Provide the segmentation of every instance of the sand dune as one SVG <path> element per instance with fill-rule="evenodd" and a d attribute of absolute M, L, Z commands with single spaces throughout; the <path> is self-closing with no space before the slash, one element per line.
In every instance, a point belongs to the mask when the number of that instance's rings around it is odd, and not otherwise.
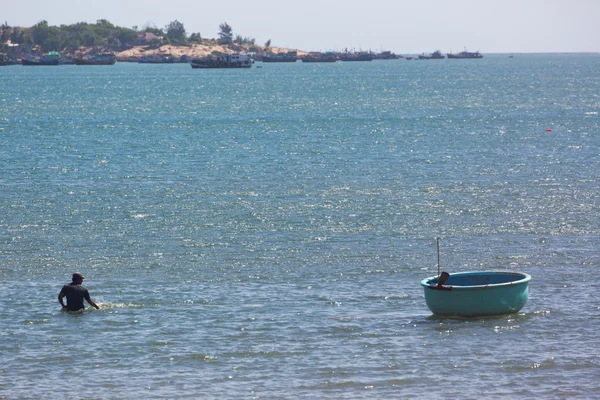
<path fill-rule="evenodd" d="M 194 58 L 207 56 L 216 51 L 227 54 L 227 53 L 248 52 L 248 48 L 240 46 L 205 45 L 197 44 L 189 46 L 182 46 L 164 45 L 158 48 L 150 49 L 146 46 L 137 46 L 122 52 L 117 53 L 117 60 L 139 59 L 146 56 L 155 55 L 170 55 L 176 57 L 186 56 L 189 58 Z M 278 53 L 290 51 L 297 51 L 300 56 L 308 52 L 293 49 L 274 47 L 270 47 L 269 52 Z"/>

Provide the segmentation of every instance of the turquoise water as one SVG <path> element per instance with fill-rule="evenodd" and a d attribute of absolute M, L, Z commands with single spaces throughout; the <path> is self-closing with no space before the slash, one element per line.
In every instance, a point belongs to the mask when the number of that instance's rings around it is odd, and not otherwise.
<path fill-rule="evenodd" d="M 192 70 L 187 64 L 159 65 L 118 63 L 114 66 L 2 67 L 0 80 L 0 398 L 270 398 L 594 398 L 600 389 L 600 352 L 597 347 L 600 307 L 598 292 L 600 232 L 600 55 L 490 55 L 481 60 L 382 61 L 326 64 L 257 64 L 250 70 Z M 503 269 L 531 274 L 529 301 L 518 314 L 492 318 L 458 319 L 433 317 L 426 306 L 420 281 L 437 273 L 436 241 L 441 238 L 441 266 L 450 272 Z M 93 299 L 103 308 L 74 315 L 62 313 L 56 297 L 74 270 L 83 272 Z"/>

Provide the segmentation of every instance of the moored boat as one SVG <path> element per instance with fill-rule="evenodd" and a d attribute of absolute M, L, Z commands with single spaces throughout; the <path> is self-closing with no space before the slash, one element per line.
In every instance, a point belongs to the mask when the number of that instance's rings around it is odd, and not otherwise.
<path fill-rule="evenodd" d="M 401 58 L 404 58 L 400 55 L 398 55 L 390 51 L 383 51 L 374 55 L 373 54 L 373 59 L 376 60 L 393 60 Z"/>
<path fill-rule="evenodd" d="M 522 309 L 528 299 L 528 286 L 531 276 L 525 273 L 504 271 L 495 271 L 491 272 L 475 271 L 448 274 L 444 272 L 439 275 L 421 280 L 427 306 L 435 315 L 467 317 L 488 316 L 516 313 Z"/>
<path fill-rule="evenodd" d="M 338 59 L 337 55 L 333 53 L 328 53 L 312 52 L 307 55 L 301 58 L 302 62 L 307 62 L 311 63 L 320 62 L 336 62 Z"/>
<path fill-rule="evenodd" d="M 449 59 L 478 59 L 483 58 L 483 56 L 479 51 L 473 52 L 469 52 L 465 50 L 457 54 L 449 53 L 447 53 L 448 60 Z"/>
<path fill-rule="evenodd" d="M 531 276 L 523 272 L 500 271 L 487 272 L 483 271 L 465 272 L 449 274 L 445 271 L 441 271 L 440 262 L 440 255 L 439 238 L 437 238 L 438 275 L 421 280 L 427 306 L 435 315 L 446 316 L 469 317 L 501 315 L 515 313 L 521 310 L 528 298 L 528 287 Z"/>
<path fill-rule="evenodd" d="M 5 66 L 10 65 L 10 60 L 9 60 L 7 55 L 3 53 L 0 53 L 0 66 Z"/>
<path fill-rule="evenodd" d="M 74 57 L 74 61 L 76 65 L 114 65 L 116 61 L 116 55 L 113 53 L 99 53 L 99 54 L 83 56 L 78 57 Z"/>
<path fill-rule="evenodd" d="M 425 60 L 432 59 L 443 59 L 446 57 L 438 50 L 435 51 L 429 55 L 425 55 L 424 53 L 418 56 L 419 59 L 427 59 Z"/>
<path fill-rule="evenodd" d="M 141 57 L 138 61 L 138 63 L 145 64 L 161 64 L 174 63 L 177 61 L 171 55 L 165 54 L 150 54 L 152 55 L 148 55 Z"/>
<path fill-rule="evenodd" d="M 289 52 L 281 53 L 271 53 L 263 54 L 262 59 L 263 62 L 295 62 L 298 60 L 297 53 L 296 51 L 287 51 Z"/>
<path fill-rule="evenodd" d="M 50 53 L 39 56 L 21 57 L 21 64 L 24 66 L 58 66 L 60 62 L 60 53 L 56 52 L 50 52 Z"/>
<path fill-rule="evenodd" d="M 217 56 L 209 56 L 201 58 L 195 58 L 189 61 L 192 68 L 206 69 L 213 68 L 251 68 L 252 64 L 252 59 L 248 55 L 242 54 L 227 54 L 229 55 Z"/>
<path fill-rule="evenodd" d="M 366 52 L 361 52 L 357 53 L 342 53 L 339 58 L 342 61 L 372 61 L 374 58 L 373 54 Z"/>

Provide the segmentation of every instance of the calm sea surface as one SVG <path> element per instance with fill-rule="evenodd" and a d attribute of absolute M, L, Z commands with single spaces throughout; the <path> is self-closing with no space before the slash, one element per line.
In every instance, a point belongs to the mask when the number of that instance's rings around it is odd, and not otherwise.
<path fill-rule="evenodd" d="M 600 55 L 490 55 L 481 60 L 382 61 L 326 64 L 257 64 L 250 70 L 193 70 L 186 64 L 160 65 L 118 63 L 113 66 L 1 67 L 0 77 L 0 398 L 139 399 L 254 398 L 277 399 L 501 398 L 598 399 L 600 388 L 600 115 Z M 441 265 L 450 272 L 504 269 L 532 274 L 529 300 L 519 314 L 490 318 L 465 319 L 433 317 L 425 303 L 420 281 L 437 273 L 436 237 L 441 237 Z M 61 312 L 56 296 L 75 270 L 83 272 L 92 297 L 102 308 L 74 315 Z"/>

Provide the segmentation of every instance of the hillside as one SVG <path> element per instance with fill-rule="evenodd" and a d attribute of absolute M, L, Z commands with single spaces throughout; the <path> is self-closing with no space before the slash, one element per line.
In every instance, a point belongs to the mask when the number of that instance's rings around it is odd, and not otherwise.
<path fill-rule="evenodd" d="M 164 45 L 158 48 L 151 48 L 148 46 L 136 46 L 130 49 L 116 53 L 118 61 L 126 61 L 133 60 L 152 55 L 170 55 L 176 57 L 186 56 L 190 58 L 204 57 L 216 52 L 224 53 L 249 52 L 249 46 L 239 46 L 235 45 L 231 46 L 194 44 L 189 46 L 184 46 Z M 294 49 L 274 47 L 269 47 L 269 52 L 278 53 L 290 51 L 297 51 L 300 57 L 308 52 Z M 264 48 L 258 49 L 264 51 Z"/>

